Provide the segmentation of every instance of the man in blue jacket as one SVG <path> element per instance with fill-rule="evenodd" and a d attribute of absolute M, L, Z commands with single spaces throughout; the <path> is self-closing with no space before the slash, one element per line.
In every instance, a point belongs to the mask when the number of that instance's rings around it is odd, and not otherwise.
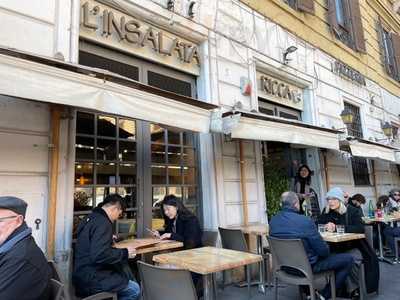
<path fill-rule="evenodd" d="M 300 206 L 298 196 L 293 192 L 286 192 L 281 195 L 282 205 L 282 211 L 272 218 L 270 222 L 270 236 L 283 239 L 302 239 L 306 252 L 314 273 L 317 273 L 329 270 L 335 270 L 336 289 L 340 288 L 344 285 L 346 278 L 349 274 L 354 263 L 353 257 L 349 254 L 331 254 L 327 244 L 320 235 L 313 221 L 309 218 L 303 215 L 299 214 Z M 330 287 L 328 283 L 321 293 L 322 299 L 331 297 Z"/>

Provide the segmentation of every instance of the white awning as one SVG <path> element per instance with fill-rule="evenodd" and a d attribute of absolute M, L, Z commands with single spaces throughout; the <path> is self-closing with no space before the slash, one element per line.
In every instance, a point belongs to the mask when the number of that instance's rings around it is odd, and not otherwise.
<path fill-rule="evenodd" d="M 338 135 L 340 131 L 333 130 L 308 124 L 302 122 L 289 120 L 281 118 L 269 116 L 261 114 L 256 114 L 242 113 L 239 123 L 231 132 L 231 137 L 243 139 L 269 141 L 274 141 L 287 143 L 328 149 L 339 150 L 339 140 Z"/>
<path fill-rule="evenodd" d="M 106 113 L 119 115 L 167 125 L 197 132 L 209 132 L 210 124 L 211 109 L 216 108 L 216 106 L 193 99 L 157 89 L 106 71 L 63 62 L 6 49 L 0 49 L 0 95 L 10 96 L 39 101 L 90 109 Z"/>
<path fill-rule="evenodd" d="M 396 164 L 399 164 L 400 166 L 400 150 L 396 150 L 398 151 L 395 151 L 395 156 Z"/>
<path fill-rule="evenodd" d="M 349 147 L 352 155 L 356 157 L 361 157 L 373 159 L 378 159 L 391 162 L 396 162 L 395 152 L 395 148 L 389 146 L 383 145 L 377 143 L 359 139 L 355 140 L 347 141 L 341 141 L 341 145 L 345 147 Z"/>

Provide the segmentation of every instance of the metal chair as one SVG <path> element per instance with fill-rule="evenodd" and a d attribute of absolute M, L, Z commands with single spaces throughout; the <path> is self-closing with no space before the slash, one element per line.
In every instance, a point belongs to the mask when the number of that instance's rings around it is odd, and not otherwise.
<path fill-rule="evenodd" d="M 61 300 L 63 299 L 64 285 L 60 282 L 54 279 L 52 279 L 50 280 L 49 289 L 49 296 L 51 300 Z"/>
<path fill-rule="evenodd" d="M 399 258 L 400 260 L 399 253 L 399 247 L 400 237 L 395 237 L 394 240 L 395 251 L 394 264 L 400 263 Z"/>
<path fill-rule="evenodd" d="M 365 225 L 364 227 L 365 231 L 366 240 L 369 245 L 370 245 L 371 249 L 374 249 L 373 236 L 373 226 L 369 225 Z"/>
<path fill-rule="evenodd" d="M 151 265 L 138 261 L 138 266 L 145 300 L 163 300 L 167 299 L 182 300 L 196 300 L 198 299 L 191 275 L 189 271 L 185 270 L 169 269 Z"/>
<path fill-rule="evenodd" d="M 218 236 L 218 232 L 216 231 L 203 231 L 202 236 L 202 245 L 204 246 L 208 246 L 215 247 L 217 242 Z"/>
<path fill-rule="evenodd" d="M 63 300 L 70 300 L 74 299 L 87 300 L 109 300 L 107 299 L 117 300 L 117 294 L 114 293 L 102 292 L 85 298 L 71 297 L 70 293 L 66 290 L 65 285 L 60 274 L 58 269 L 57 266 L 54 261 L 50 260 L 48 262 L 49 267 L 51 271 L 51 276 L 52 280 L 55 280 L 63 284 L 62 297 Z"/>
<path fill-rule="evenodd" d="M 303 245 L 301 239 L 279 239 L 271 237 L 268 237 L 268 241 L 270 246 L 273 262 L 273 267 L 275 278 L 275 283 L 274 287 L 275 291 L 275 299 L 278 300 L 278 279 L 288 284 L 303 286 L 309 286 L 310 290 L 311 300 L 316 300 L 315 291 L 316 281 L 322 278 L 329 278 L 331 287 L 332 299 L 336 299 L 335 280 L 335 275 L 334 271 L 329 271 L 318 273 L 313 273 L 312 269 Z M 284 270 L 288 267 L 299 272 L 299 275 L 295 275 Z"/>
<path fill-rule="evenodd" d="M 245 252 L 249 252 L 248 246 L 243 233 L 240 229 L 230 229 L 218 227 L 218 228 L 221 239 L 222 246 L 223 248 L 233 250 Z M 245 269 L 248 293 L 249 299 L 251 296 L 251 291 L 250 289 L 251 285 L 251 281 L 250 266 L 246 264 Z M 223 277 L 222 288 L 224 288 L 226 280 L 226 271 L 223 271 Z"/>

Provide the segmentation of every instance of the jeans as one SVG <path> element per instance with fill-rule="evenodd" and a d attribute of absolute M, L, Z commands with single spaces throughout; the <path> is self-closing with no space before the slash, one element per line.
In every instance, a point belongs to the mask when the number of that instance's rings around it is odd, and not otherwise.
<path fill-rule="evenodd" d="M 384 234 L 386 238 L 388 244 L 393 253 L 395 253 L 395 247 L 394 238 L 396 237 L 400 237 L 400 227 L 394 227 L 387 226 L 384 230 Z"/>
<path fill-rule="evenodd" d="M 126 288 L 118 292 L 118 300 L 135 300 L 139 299 L 140 295 L 140 287 L 135 281 L 131 281 L 130 279 Z"/>
<path fill-rule="evenodd" d="M 343 253 L 341 254 L 333 254 L 324 259 L 320 260 L 312 266 L 313 272 L 316 273 L 332 270 L 335 272 L 335 277 L 336 291 L 343 286 L 352 268 L 354 263 L 354 258 L 349 254 Z M 328 283 L 321 293 L 326 299 L 330 299 L 331 295 L 330 285 Z"/>

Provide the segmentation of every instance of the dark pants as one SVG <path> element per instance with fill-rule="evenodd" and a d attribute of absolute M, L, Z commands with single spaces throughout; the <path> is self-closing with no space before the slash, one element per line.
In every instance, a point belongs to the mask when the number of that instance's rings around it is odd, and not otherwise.
<path fill-rule="evenodd" d="M 392 253 L 395 253 L 395 247 L 394 238 L 396 237 L 400 237 L 400 227 L 394 227 L 387 226 L 383 231 L 386 238 L 386 240 L 389 246 L 392 251 Z"/>
<path fill-rule="evenodd" d="M 312 266 L 314 274 L 315 273 L 332 270 L 335 272 L 335 278 L 336 290 L 337 290 L 344 286 L 346 279 L 350 273 L 354 263 L 354 258 L 349 254 L 344 253 L 340 254 L 333 254 L 326 258 L 319 261 Z M 330 285 L 328 283 L 321 293 L 326 299 L 330 299 L 331 295 Z"/>

